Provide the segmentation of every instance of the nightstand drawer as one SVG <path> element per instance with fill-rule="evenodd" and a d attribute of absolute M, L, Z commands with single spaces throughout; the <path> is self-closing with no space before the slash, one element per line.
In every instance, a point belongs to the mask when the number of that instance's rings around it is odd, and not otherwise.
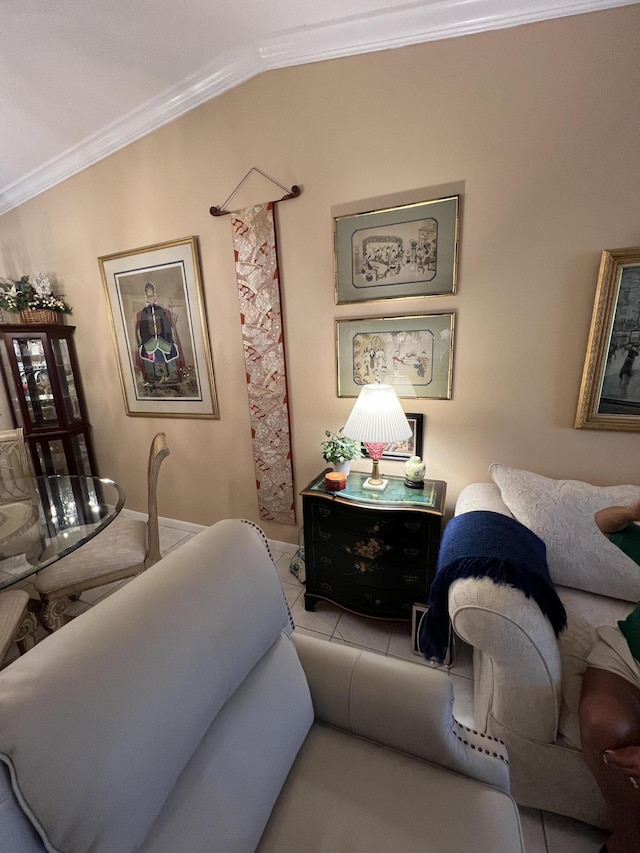
<path fill-rule="evenodd" d="M 308 550 L 309 554 L 307 576 L 318 577 L 323 576 L 343 579 L 360 585 L 391 589 L 426 586 L 428 570 L 428 561 L 424 558 L 420 560 L 414 559 L 404 559 L 400 557 L 396 560 L 370 558 L 365 555 L 350 553 L 346 551 L 313 543 Z"/>
<path fill-rule="evenodd" d="M 413 536 L 422 539 L 435 526 L 439 528 L 440 518 L 432 518 L 425 514 L 409 513 L 401 511 L 382 513 L 378 510 L 364 510 L 356 508 L 347 508 L 325 501 L 313 502 L 311 509 L 311 519 L 314 530 L 329 530 L 345 532 L 349 531 L 355 535 L 380 535 L 388 537 L 402 537 Z"/>
<path fill-rule="evenodd" d="M 430 542 L 423 537 L 419 538 L 414 536 L 398 537 L 354 534 L 350 531 L 336 530 L 320 525 L 315 531 L 310 544 L 320 549 L 326 548 L 355 557 L 379 561 L 389 565 L 409 563 L 413 565 L 427 564 L 429 556 Z"/>
<path fill-rule="evenodd" d="M 370 587 L 366 587 L 326 577 L 314 584 L 314 594 L 335 602 L 346 608 L 365 615 L 391 619 L 410 619 L 414 601 L 426 601 L 426 588 L 405 591 Z"/>

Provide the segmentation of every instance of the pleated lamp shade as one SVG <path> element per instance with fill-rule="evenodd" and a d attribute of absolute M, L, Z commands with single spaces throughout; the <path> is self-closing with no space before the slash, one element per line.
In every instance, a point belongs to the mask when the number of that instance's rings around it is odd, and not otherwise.
<path fill-rule="evenodd" d="M 362 388 L 343 430 L 345 436 L 365 443 L 378 444 L 386 444 L 407 439 L 412 435 L 412 431 L 393 386 L 386 384 L 368 384 Z"/>
<path fill-rule="evenodd" d="M 373 462 L 372 475 L 363 483 L 363 488 L 368 489 L 384 490 L 388 482 L 380 476 L 379 461 L 387 444 L 409 438 L 412 434 L 412 430 L 402 409 L 395 390 L 392 385 L 380 384 L 368 384 L 362 388 L 343 431 L 345 436 L 363 442 Z"/>

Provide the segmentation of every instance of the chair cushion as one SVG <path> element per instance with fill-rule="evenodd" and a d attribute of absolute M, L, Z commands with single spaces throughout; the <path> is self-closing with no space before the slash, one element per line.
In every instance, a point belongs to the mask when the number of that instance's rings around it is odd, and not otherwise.
<path fill-rule="evenodd" d="M 405 754 L 326 726 L 314 724 L 294 763 L 257 849 L 257 853 L 344 851 L 351 853 L 370 853 L 374 851 L 392 851 L 396 853 L 425 853 L 445 851 L 499 851 L 503 853 L 523 853 L 517 806 L 509 795 L 495 788 Z"/>
<path fill-rule="evenodd" d="M 118 517 L 103 531 L 67 556 L 55 562 L 38 573 L 34 584 L 40 593 L 48 594 L 75 584 L 95 578 L 98 586 L 100 579 L 114 572 L 133 567 L 143 568 L 147 549 L 147 524 L 141 520 Z"/>
<path fill-rule="evenodd" d="M 554 583 L 628 601 L 640 601 L 640 567 L 602 534 L 595 524 L 594 515 L 596 511 L 608 506 L 629 504 L 640 500 L 640 486 L 629 485 L 611 486 L 597 486 L 579 481 L 550 479 L 531 472 L 495 464 L 490 466 L 491 476 L 500 489 L 502 500 L 516 518 L 540 537 L 546 544 L 549 570 Z"/>

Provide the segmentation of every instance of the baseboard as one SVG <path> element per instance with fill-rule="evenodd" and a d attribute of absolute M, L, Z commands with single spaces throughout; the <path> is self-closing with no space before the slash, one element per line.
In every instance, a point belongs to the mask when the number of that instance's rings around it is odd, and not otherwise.
<path fill-rule="evenodd" d="M 198 533 L 204 530 L 206 526 L 190 522 L 163 517 L 159 517 L 158 522 L 160 527 L 167 527 L 193 533 Z M 148 516 L 144 513 L 124 508 L 120 513 L 124 517 L 146 521 Z"/>

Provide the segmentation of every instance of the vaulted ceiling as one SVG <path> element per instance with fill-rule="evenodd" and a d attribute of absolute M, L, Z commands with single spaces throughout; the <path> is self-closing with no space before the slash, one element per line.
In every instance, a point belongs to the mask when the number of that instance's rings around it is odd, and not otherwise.
<path fill-rule="evenodd" d="M 0 0 L 0 213 L 5 212 L 203 102 L 267 70 L 523 24 L 535 21 L 630 4 L 639 0 L 420 0 L 408 3 L 401 0 L 254 0 L 35 0 Z"/>

